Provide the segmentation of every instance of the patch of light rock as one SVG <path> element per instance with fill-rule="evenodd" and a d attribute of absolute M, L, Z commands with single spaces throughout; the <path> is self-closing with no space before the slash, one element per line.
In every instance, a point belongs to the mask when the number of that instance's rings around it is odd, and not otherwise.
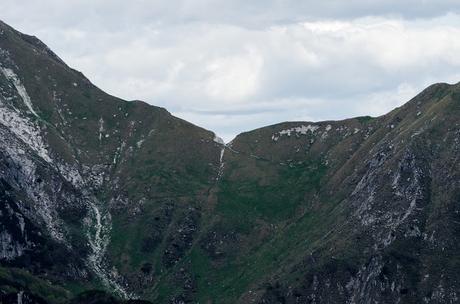
<path fill-rule="evenodd" d="M 320 127 L 321 126 L 315 125 L 300 125 L 302 126 L 295 127 L 288 129 L 282 130 L 272 135 L 272 139 L 273 141 L 277 141 L 280 137 L 285 136 L 290 137 L 292 133 L 298 136 L 302 135 L 306 135 L 309 133 L 313 133 L 317 131 Z"/>
<path fill-rule="evenodd" d="M 22 99 L 25 105 L 28 109 L 35 117 L 39 117 L 39 116 L 33 108 L 31 100 L 25 88 L 21 82 L 19 78 L 14 72 L 13 70 L 8 68 L 0 67 L 0 70 L 5 77 L 7 79 L 12 82 L 18 93 L 18 94 Z"/>

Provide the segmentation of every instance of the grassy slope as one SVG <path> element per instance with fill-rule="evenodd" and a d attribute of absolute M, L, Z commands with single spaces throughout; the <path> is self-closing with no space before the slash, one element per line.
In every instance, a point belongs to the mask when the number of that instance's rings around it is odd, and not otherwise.
<path fill-rule="evenodd" d="M 328 123 L 333 125 L 332 131 L 344 125 L 351 132 L 332 134 L 324 140 L 316 138 L 312 145 L 308 136 L 284 138 L 275 143 L 271 142 L 271 135 L 277 131 L 308 123 L 290 123 L 268 127 L 241 135 L 233 142 L 232 151 L 228 148 L 225 157 L 225 173 L 215 190 L 217 202 L 210 218 L 202 233 L 201 240 L 196 242 L 185 262 L 177 267 L 182 267 L 189 262 L 197 280 L 197 298 L 200 302 L 233 303 L 239 299 L 245 303 L 251 293 L 264 292 L 263 284 L 275 278 L 294 284 L 309 269 L 293 270 L 308 255 L 328 249 L 329 253 L 324 253 L 324 264 L 333 254 L 336 260 L 350 268 L 357 267 L 366 260 L 359 248 L 365 248 L 366 244 L 357 245 L 356 233 L 349 219 L 351 211 L 344 201 L 350 194 L 358 180 L 351 180 L 354 170 L 363 170 L 363 160 L 372 154 L 372 149 L 391 140 L 409 142 L 413 134 L 424 128 L 429 132 L 428 138 L 440 139 L 442 131 L 448 129 L 448 122 L 432 124 L 432 119 L 436 116 L 448 117 L 455 120 L 458 111 L 452 111 L 457 105 L 451 98 L 456 95 L 455 88 L 444 85 L 436 85 L 426 90 L 405 106 L 377 119 L 360 118 L 353 120 L 319 123 L 324 128 Z M 208 253 L 202 243 L 209 241 L 208 232 L 220 235 L 223 242 L 220 249 L 224 258 Z M 164 287 L 160 284 L 159 299 L 167 298 L 161 292 Z M 225 238 L 229 235 L 237 235 L 236 239 Z"/>

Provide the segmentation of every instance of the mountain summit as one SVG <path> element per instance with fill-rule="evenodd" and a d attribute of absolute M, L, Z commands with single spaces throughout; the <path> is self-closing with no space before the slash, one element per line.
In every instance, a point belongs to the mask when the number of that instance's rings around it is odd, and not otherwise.
<path fill-rule="evenodd" d="M 108 95 L 96 87 L 80 73 L 70 68 L 37 38 L 20 33 L 0 22 L 0 240 L 0 303 L 7 303 L 182 303 L 457 303 L 460 290 L 460 206 L 460 166 L 458 160 L 460 149 L 460 85 L 439 84 L 431 86 L 403 106 L 379 118 L 361 117 L 341 121 L 281 123 L 241 134 L 226 145 L 211 132 L 175 117 L 165 110 L 139 101 L 127 101 Z"/>

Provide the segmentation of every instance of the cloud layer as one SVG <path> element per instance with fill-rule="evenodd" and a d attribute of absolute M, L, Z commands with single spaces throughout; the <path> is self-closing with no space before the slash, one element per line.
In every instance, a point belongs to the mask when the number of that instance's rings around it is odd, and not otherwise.
<path fill-rule="evenodd" d="M 295 1 L 247 1 L 171 1 L 165 2 L 131 1 L 61 1 L 53 0 L 20 2 L 5 0 L 0 5 L 4 20 L 23 31 L 37 35 L 73 67 L 82 71 L 97 85 L 112 94 L 128 99 L 141 99 L 156 105 L 163 106 L 175 114 L 214 131 L 229 140 L 239 132 L 286 120 L 312 120 L 337 119 L 359 115 L 380 115 L 405 102 L 424 87 L 434 82 L 460 82 L 460 18 L 458 1 L 374 1 L 342 1 L 304 2 L 300 5 Z"/>

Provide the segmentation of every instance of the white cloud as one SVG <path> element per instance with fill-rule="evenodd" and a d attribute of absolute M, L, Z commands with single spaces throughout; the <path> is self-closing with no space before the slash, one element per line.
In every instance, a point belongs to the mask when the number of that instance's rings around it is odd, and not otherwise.
<path fill-rule="evenodd" d="M 456 82 L 460 80 L 460 18 L 458 1 L 371 1 L 362 0 L 313 2 L 283 1 L 208 1 L 204 0 L 150 1 L 68 1 L 46 0 L 42 2 L 4 0 L 0 5 L 0 10 L 11 25 L 40 37 L 70 65 L 82 71 L 99 86 L 110 93 L 128 99 L 139 99 L 167 108 L 175 114 L 219 133 L 227 140 L 242 131 L 286 120 L 307 120 L 338 119 L 358 115 L 380 115 L 405 102 L 426 86 L 434 82 Z"/>
<path fill-rule="evenodd" d="M 249 47 L 244 54 L 233 55 L 228 57 L 222 57 L 214 59 L 206 65 L 206 70 L 209 74 L 205 82 L 206 93 L 211 98 L 216 100 L 227 101 L 234 103 L 251 98 L 259 89 L 259 83 L 260 75 L 263 64 L 263 59 L 258 50 Z"/>

